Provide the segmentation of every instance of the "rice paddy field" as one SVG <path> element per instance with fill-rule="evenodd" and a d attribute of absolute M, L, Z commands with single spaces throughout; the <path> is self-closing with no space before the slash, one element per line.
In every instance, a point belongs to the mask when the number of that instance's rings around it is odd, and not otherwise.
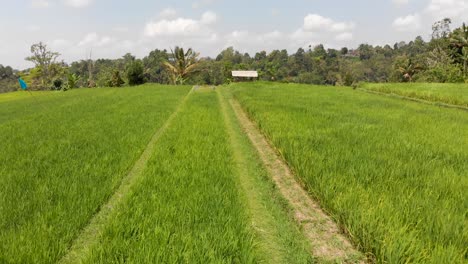
<path fill-rule="evenodd" d="M 361 250 L 372 254 L 377 262 L 386 263 L 466 263 L 468 239 L 468 201 L 467 197 L 468 181 L 468 114 L 464 110 L 448 109 L 371 94 L 344 88 L 283 84 L 252 83 L 233 85 L 235 96 L 286 160 L 309 191 L 347 231 Z"/>
<path fill-rule="evenodd" d="M 24 93 L 14 93 L 24 99 L 8 99 L 0 103 L 0 187 L 0 263 L 51 263 L 58 260 L 66 251 L 70 243 L 87 223 L 92 215 L 99 210 L 100 206 L 113 192 L 145 147 L 151 136 L 164 122 L 189 90 L 189 87 L 155 87 L 151 89 L 141 87 L 134 90 L 126 89 L 78 90 L 67 93 L 42 93 L 32 98 Z"/>
<path fill-rule="evenodd" d="M 361 262 L 359 258 L 347 259 L 338 255 L 334 262 L 317 257 L 294 212 L 295 207 L 278 189 L 267 166 L 260 157 L 262 152 L 250 142 L 231 103 L 237 101 L 293 172 L 297 180 L 335 221 L 351 242 L 372 263 L 466 263 L 468 254 L 468 173 L 468 114 L 465 110 L 445 108 L 345 88 L 259 82 L 233 84 L 225 87 L 193 89 L 187 86 L 146 85 L 125 88 L 78 89 L 65 92 L 18 92 L 0 95 L 0 263 L 345 263 Z M 435 93 L 464 99 L 468 93 L 460 87 L 447 88 L 441 84 Z"/>
<path fill-rule="evenodd" d="M 468 107 L 468 84 L 458 83 L 460 84 L 448 83 L 440 84 L 442 83 L 365 83 L 361 87 L 368 90 L 384 93 L 397 95 L 430 101 L 436 103 L 440 103 Z"/>

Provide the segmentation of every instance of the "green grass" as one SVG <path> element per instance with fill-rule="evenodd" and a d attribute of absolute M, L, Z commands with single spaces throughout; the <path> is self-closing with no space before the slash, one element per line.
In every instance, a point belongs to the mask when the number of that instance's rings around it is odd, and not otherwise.
<path fill-rule="evenodd" d="M 23 93 L 19 92 L 0 95 L 0 118 L 1 146 L 0 191 L 0 263 L 54 263 L 63 258 L 78 239 L 78 251 L 68 260 L 91 263 L 102 262 L 123 262 L 144 263 L 165 262 L 208 263 L 310 263 L 314 261 L 308 250 L 310 246 L 293 220 L 289 206 L 276 189 L 247 137 L 243 133 L 228 102 L 231 98 L 230 93 L 201 89 L 189 96 L 156 143 L 148 163 L 143 165 L 143 173 L 134 179 L 119 201 L 112 204 L 109 215 L 91 229 L 97 236 L 87 235 L 83 238 L 82 233 L 114 194 L 147 145 L 154 133 L 166 123 L 168 118 L 181 103 L 189 88 L 146 85 L 141 87 L 120 89 L 82 89 L 65 92 Z"/>
<path fill-rule="evenodd" d="M 392 94 L 430 101 L 461 106 L 468 107 L 468 84 L 459 83 L 455 84 L 427 83 L 367 83 L 362 85 L 362 88 L 374 91 L 385 93 Z"/>
<path fill-rule="evenodd" d="M 235 166 L 223 120 L 215 92 L 199 90 L 193 93 L 160 140 L 141 178 L 134 185 L 127 200 L 118 207 L 117 213 L 105 228 L 102 236 L 90 256 L 83 257 L 85 263 L 230 263 L 255 263 L 257 259 L 253 237 L 251 233 L 249 219 L 245 209 L 235 175 Z"/>
<path fill-rule="evenodd" d="M 357 92 L 348 88 L 264 83 L 232 84 L 236 97 L 262 130 L 271 140 L 313 196 L 317 197 L 323 207 L 347 229 L 357 245 L 365 252 L 371 252 L 379 263 L 466 263 L 468 239 L 468 201 L 466 194 L 468 187 L 468 116 L 466 112 L 455 109 L 448 109 L 392 98 Z"/>
<path fill-rule="evenodd" d="M 108 89 L 85 89 L 75 90 L 64 93 L 34 93 L 35 99 L 24 93 L 0 94 L 0 228 L 0 263 L 48 263 L 55 262 L 63 256 L 73 240 L 105 201 L 110 197 L 146 146 L 151 137 L 173 111 L 188 91 L 188 87 L 166 87 L 146 85 L 138 88 Z"/>

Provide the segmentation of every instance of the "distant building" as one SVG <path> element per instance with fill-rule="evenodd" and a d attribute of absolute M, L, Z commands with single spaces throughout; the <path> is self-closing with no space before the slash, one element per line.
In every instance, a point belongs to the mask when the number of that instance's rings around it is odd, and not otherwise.
<path fill-rule="evenodd" d="M 256 71 L 232 71 L 232 75 L 233 81 L 252 80 L 256 80 L 258 77 L 258 72 Z"/>

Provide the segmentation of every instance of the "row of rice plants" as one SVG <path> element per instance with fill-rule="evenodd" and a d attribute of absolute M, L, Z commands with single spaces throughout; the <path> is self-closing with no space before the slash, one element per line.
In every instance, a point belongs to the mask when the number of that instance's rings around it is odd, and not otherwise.
<path fill-rule="evenodd" d="M 150 138 L 176 108 L 188 91 L 189 87 L 154 87 L 149 85 L 137 88 L 109 89 L 83 89 L 70 91 L 66 93 L 54 93 L 37 95 L 36 99 L 29 97 L 13 100 L 8 99 L 0 103 L 0 247 L 0 263 L 50 263 L 56 261 L 66 252 L 72 241 L 104 202 L 108 199 L 145 148 Z"/>
<path fill-rule="evenodd" d="M 235 172 L 235 166 L 223 120 L 215 92 L 199 90 L 190 95 L 189 99 L 161 138 L 142 176 L 134 185 L 128 199 L 117 208 L 117 213 L 106 226 L 99 241 L 92 250 L 90 256 L 83 256 L 83 262 L 88 263 L 247 263 L 257 262 L 245 204 L 242 201 Z"/>
<path fill-rule="evenodd" d="M 355 92 L 351 89 L 343 88 L 285 84 L 259 83 L 232 85 L 235 95 L 261 129 L 270 139 L 306 186 L 310 193 L 345 227 L 361 250 L 372 253 L 378 263 L 466 263 L 468 238 L 468 227 L 466 215 L 468 207 L 466 192 L 468 188 L 468 116 L 466 112 L 456 109 L 448 109 L 376 95 Z"/>
<path fill-rule="evenodd" d="M 433 102 L 437 102 L 468 107 L 468 84 L 428 83 L 365 83 L 361 87 L 368 90 L 390 94 L 394 94 L 402 96 L 425 100 Z"/>

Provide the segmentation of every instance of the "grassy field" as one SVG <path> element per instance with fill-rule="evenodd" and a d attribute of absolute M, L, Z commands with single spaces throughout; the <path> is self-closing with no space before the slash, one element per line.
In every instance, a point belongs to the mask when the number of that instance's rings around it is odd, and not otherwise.
<path fill-rule="evenodd" d="M 313 196 L 344 226 L 361 250 L 372 253 L 378 263 L 466 263 L 468 236 L 468 222 L 466 216 L 468 205 L 466 193 L 468 186 L 468 114 L 462 110 L 440 108 L 429 105 L 354 91 L 352 89 L 288 84 L 257 83 L 231 85 L 237 98 L 261 129 L 271 140 Z"/>
<path fill-rule="evenodd" d="M 86 225 L 90 218 L 110 196 L 143 150 L 154 132 L 162 125 L 188 91 L 189 87 L 165 87 L 148 85 L 140 88 L 108 89 L 84 89 L 61 93 L 47 93 L 35 94 L 35 99 L 26 93 L 1 94 L 0 101 L 0 176 L 0 263 L 50 263 L 59 259 L 65 252 L 82 227 Z"/>
<path fill-rule="evenodd" d="M 190 87 L 149 85 L 116 89 L 82 89 L 65 92 L 16 93 L 0 94 L 0 263 L 55 263 L 67 255 L 78 241 L 84 249 L 71 260 L 87 263 L 131 262 L 136 263 L 308 263 L 321 261 L 310 254 L 311 247 L 300 228 L 293 220 L 292 208 L 281 195 L 238 121 L 229 102 L 233 94 L 285 159 L 307 189 L 342 226 L 361 250 L 370 253 L 378 263 L 466 263 L 468 236 L 468 203 L 465 192 L 468 187 L 468 115 L 464 110 L 443 108 L 344 88 L 256 82 L 236 84 L 214 90 L 203 88 L 189 93 Z M 117 195 L 121 195 L 99 225 L 93 226 L 92 222 Z M 118 192 L 137 164 L 141 169 L 124 193 Z M 95 236 L 82 236 L 89 226 L 97 228 Z M 139 164 L 143 151 L 146 158 Z"/>
<path fill-rule="evenodd" d="M 443 103 L 468 107 L 468 84 L 455 84 L 425 83 L 366 83 L 360 87 L 368 90 L 391 94 L 392 94 L 430 101 L 437 103 Z"/>
<path fill-rule="evenodd" d="M 181 100 L 190 92 L 188 87 L 146 85 L 138 88 L 110 89 L 82 89 L 61 93 L 54 92 L 34 93 L 34 97 L 26 93 L 13 93 L 0 95 L 0 109 L 1 155 L 0 184 L 5 187 L 0 190 L 0 263 L 53 263 L 57 261 L 95 263 L 131 262 L 138 263 L 171 262 L 210 263 L 310 263 L 315 261 L 310 252 L 310 246 L 293 220 L 289 206 L 280 195 L 263 167 L 257 154 L 242 131 L 228 103 L 229 94 L 203 89 L 191 93 L 186 101 Z M 165 128 L 152 149 L 140 175 L 128 184 L 128 191 L 120 192 L 129 172 L 151 139 L 161 127 Z M 96 225 L 92 223 L 104 210 L 106 215 Z M 124 197 L 112 203 L 116 192 Z M 96 235 L 89 235 L 86 230 L 89 226 Z M 101 210 L 111 204 L 114 208 Z"/>

